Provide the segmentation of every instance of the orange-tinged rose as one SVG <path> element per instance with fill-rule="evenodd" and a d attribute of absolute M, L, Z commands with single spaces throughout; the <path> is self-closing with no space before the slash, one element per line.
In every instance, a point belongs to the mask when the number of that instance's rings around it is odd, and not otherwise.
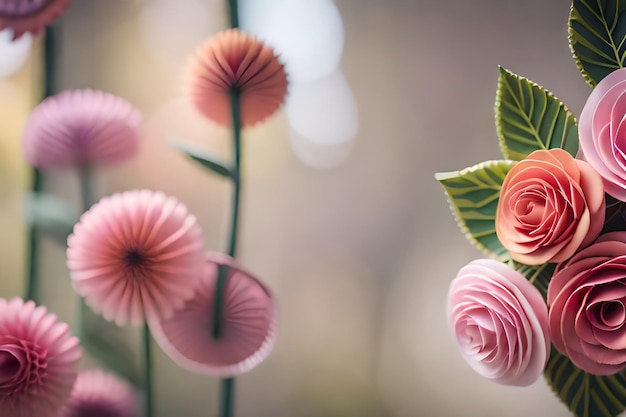
<path fill-rule="evenodd" d="M 586 246 L 593 242 L 599 234 L 604 224 L 605 212 L 604 190 L 601 176 L 586 162 L 575 159 L 563 149 L 537 150 L 525 159 L 517 163 L 508 173 L 503 183 L 496 213 L 495 223 L 497 236 L 504 247 L 508 250 L 515 261 L 530 265 L 537 265 L 549 262 L 562 262 L 571 257 L 577 250 Z"/>

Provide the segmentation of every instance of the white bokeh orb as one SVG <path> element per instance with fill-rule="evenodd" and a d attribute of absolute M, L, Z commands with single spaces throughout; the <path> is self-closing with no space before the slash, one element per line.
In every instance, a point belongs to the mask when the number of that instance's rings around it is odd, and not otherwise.
<path fill-rule="evenodd" d="M 27 32 L 18 39 L 13 41 L 13 29 L 6 29 L 1 31 L 0 32 L 0 78 L 5 78 L 14 74 L 21 69 L 29 55 L 32 43 L 32 35 Z"/>

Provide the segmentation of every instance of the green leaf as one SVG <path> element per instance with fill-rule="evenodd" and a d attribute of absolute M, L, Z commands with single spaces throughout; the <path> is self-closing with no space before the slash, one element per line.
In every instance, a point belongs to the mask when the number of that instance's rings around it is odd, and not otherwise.
<path fill-rule="evenodd" d="M 511 261 L 511 267 L 526 277 L 541 293 L 545 301 L 547 298 L 547 291 L 549 283 L 556 267 L 556 264 L 552 263 L 548 263 L 534 266 L 522 264 L 516 261 Z"/>
<path fill-rule="evenodd" d="M 626 380 L 622 373 L 609 376 L 598 376 L 587 373 L 577 367 L 564 355 L 552 348 L 551 354 L 543 375 L 554 392 L 576 417 L 616 417 L 626 409 Z"/>
<path fill-rule="evenodd" d="M 501 150 L 505 158 L 518 161 L 523 159 L 535 150 L 555 148 L 562 148 L 575 157 L 578 150 L 578 132 L 575 117 L 561 101 L 544 88 L 529 80 L 500 67 L 495 107 L 496 128 Z"/>
<path fill-rule="evenodd" d="M 65 245 L 67 241 L 67 237 L 72 233 L 74 225 L 79 221 L 79 213 L 75 208 L 65 201 L 53 195 L 42 193 L 30 193 L 26 195 L 24 205 L 26 222 L 36 230 L 51 237 Z"/>
<path fill-rule="evenodd" d="M 626 19 L 624 13 L 626 9 L 626 0 L 574 0 L 570 13 L 568 35 L 569 43 L 577 65 L 586 82 L 593 87 L 612 71 L 624 67 L 626 56 Z"/>
<path fill-rule="evenodd" d="M 446 191 L 451 208 L 457 220 L 459 226 L 469 240 L 487 255 L 503 260 L 508 259 L 508 252 L 502 245 L 496 236 L 495 227 L 495 215 L 502 184 L 506 175 L 513 165 L 514 161 L 488 161 L 460 171 L 435 174 L 435 178 L 439 181 Z"/>
<path fill-rule="evenodd" d="M 206 168 L 213 172 L 225 177 L 234 178 L 234 171 L 228 164 L 200 149 L 194 148 L 184 144 L 178 143 L 170 143 L 171 146 L 181 151 Z"/>

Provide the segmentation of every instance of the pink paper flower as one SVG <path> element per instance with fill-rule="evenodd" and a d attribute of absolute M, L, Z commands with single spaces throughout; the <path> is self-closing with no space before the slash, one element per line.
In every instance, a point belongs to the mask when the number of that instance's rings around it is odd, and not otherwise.
<path fill-rule="evenodd" d="M 103 199 L 82 216 L 68 239 L 67 262 L 76 292 L 85 297 L 86 303 L 108 320 L 114 320 L 119 326 L 128 322 L 139 323 L 145 318 L 154 319 L 171 316 L 175 310 L 194 294 L 194 289 L 201 278 L 204 265 L 203 236 L 195 217 L 189 214 L 186 207 L 176 199 L 159 192 L 142 190 L 119 193 Z"/>
<path fill-rule="evenodd" d="M 249 126 L 261 122 L 278 110 L 284 101 L 287 90 L 287 79 L 282 65 L 274 54 L 273 50 L 254 38 L 236 29 L 231 29 L 217 34 L 197 49 L 190 63 L 187 73 L 187 90 L 193 104 L 204 116 L 222 125 L 231 125 L 230 89 L 236 88 L 240 93 L 241 126 Z"/>
<path fill-rule="evenodd" d="M 62 15 L 72 2 L 72 0 L 0 0 L 0 30 L 11 28 L 14 30 L 14 40 L 20 37 L 26 32 L 30 32 L 36 35 L 42 32 L 43 29 Z"/>
<path fill-rule="evenodd" d="M 502 186 L 495 219 L 496 233 L 503 246 L 508 249 L 513 259 L 528 265 L 537 265 L 549 262 L 561 262 L 569 258 L 580 248 L 589 245 L 599 234 L 604 224 L 605 210 L 604 192 L 601 178 L 587 162 L 577 160 L 562 149 L 536 150 L 525 159 L 517 163 L 508 173 Z"/>
<path fill-rule="evenodd" d="M 269 355 L 277 335 L 278 317 L 277 310 L 272 294 L 262 283 L 239 267 L 232 258 L 222 254 L 210 254 L 201 285 L 197 288 L 195 296 L 169 318 L 149 323 L 152 334 L 165 353 L 169 355 L 178 365 L 191 371 L 221 376 L 232 376 L 246 372 L 255 367 Z M 212 337 L 213 310 L 215 288 L 219 264 L 229 266 L 229 272 L 225 287 L 221 335 L 217 340 Z"/>
<path fill-rule="evenodd" d="M 28 162 L 37 168 L 44 169 L 73 167 L 95 163 L 112 164 L 124 161 L 134 156 L 138 152 L 141 133 L 141 114 L 130 103 L 119 97 L 103 92 L 86 89 L 65 91 L 57 95 L 47 98 L 34 109 L 27 123 L 23 137 L 23 151 Z"/>
<path fill-rule="evenodd" d="M 623 122 L 626 116 L 626 69 L 619 69 L 612 72 L 597 84 L 588 98 L 580 117 L 579 124 L 579 139 L 581 155 L 603 178 L 606 192 L 619 200 L 626 201 L 626 126 Z"/>
<path fill-rule="evenodd" d="M 81 356 L 81 350 L 77 338 L 71 336 L 69 326 L 58 321 L 56 316 L 47 312 L 46 308 L 42 306 L 36 307 L 33 301 L 25 302 L 21 299 L 15 298 L 9 301 L 0 298 L 0 416 L 5 417 L 53 417 L 69 397 L 77 374 L 77 369 Z"/>
<path fill-rule="evenodd" d="M 113 375 L 100 370 L 87 370 L 79 373 L 70 398 L 63 408 L 58 417 L 139 417 L 138 404 L 138 399 L 133 389 L 129 384 Z"/>
<path fill-rule="evenodd" d="M 458 343 L 463 357 L 477 373 L 500 384 L 526 386 L 532 384 L 542 373 L 549 356 L 550 348 L 547 307 L 539 291 L 518 272 L 495 260 L 480 259 L 471 262 L 460 270 L 456 278 L 452 281 L 448 295 L 448 315 L 449 325 Z"/>
<path fill-rule="evenodd" d="M 600 236 L 594 244 L 582 250 L 565 263 L 559 264 L 550 282 L 548 290 L 549 322 L 551 334 L 555 348 L 570 358 L 575 365 L 592 374 L 603 375 L 615 374 L 626 367 L 626 232 L 612 232 Z"/>

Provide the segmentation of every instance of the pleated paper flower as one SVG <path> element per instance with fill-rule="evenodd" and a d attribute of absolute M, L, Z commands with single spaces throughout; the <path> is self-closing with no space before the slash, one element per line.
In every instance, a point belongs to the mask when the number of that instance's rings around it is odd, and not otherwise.
<path fill-rule="evenodd" d="M 287 90 L 287 80 L 283 66 L 274 54 L 273 50 L 254 38 L 236 29 L 231 29 L 219 33 L 198 48 L 191 60 L 187 73 L 187 90 L 193 104 L 204 116 L 222 125 L 231 125 L 230 91 L 235 88 L 240 94 L 241 126 L 251 126 L 264 120 L 273 114 L 283 103 Z"/>
<path fill-rule="evenodd" d="M 25 302 L 21 299 L 15 298 L 9 301 L 0 298 L 0 417 L 53 417 L 69 397 L 78 372 L 77 367 L 81 357 L 81 351 L 78 339 L 71 336 L 69 326 L 58 321 L 56 316 L 47 312 L 46 308 L 42 306 L 36 307 L 33 301 Z"/>
<path fill-rule="evenodd" d="M 46 99 L 35 108 L 27 123 L 23 137 L 23 149 L 25 157 L 30 164 L 40 169 L 63 168 L 75 167 L 95 163 L 112 164 L 124 161 L 137 154 L 141 133 L 141 114 L 127 101 L 117 96 L 104 92 L 86 89 L 66 91 Z"/>
<path fill-rule="evenodd" d="M 101 200 L 82 216 L 68 239 L 67 262 L 76 292 L 85 297 L 86 303 L 108 320 L 114 320 L 119 326 L 128 322 L 139 323 L 145 319 L 155 319 L 168 317 L 188 299 L 192 297 L 204 267 L 203 236 L 195 217 L 189 214 L 187 208 L 177 200 L 162 193 L 148 190 L 137 190 L 112 195 Z"/>
<path fill-rule="evenodd" d="M 194 297 L 168 319 L 150 322 L 150 328 L 155 339 L 162 349 L 180 366 L 194 372 L 223 376 L 232 376 L 249 371 L 265 359 L 269 354 L 277 337 L 278 317 L 277 309 L 272 294 L 262 283 L 239 267 L 232 258 L 222 254 L 209 254 L 207 267 L 202 281 Z M 212 331 L 214 296 L 219 264 L 228 265 L 229 271 L 224 290 L 221 332 L 219 339 L 213 339 Z"/>
<path fill-rule="evenodd" d="M 62 15 L 72 2 L 72 0 L 0 0 L 0 30 L 11 28 L 14 30 L 14 39 L 21 37 L 25 32 L 30 32 L 36 35 L 42 32 L 43 29 Z"/>
<path fill-rule="evenodd" d="M 70 398 L 61 411 L 58 417 L 138 417 L 138 399 L 133 389 L 129 384 L 113 375 L 100 370 L 87 370 L 79 373 Z"/>

